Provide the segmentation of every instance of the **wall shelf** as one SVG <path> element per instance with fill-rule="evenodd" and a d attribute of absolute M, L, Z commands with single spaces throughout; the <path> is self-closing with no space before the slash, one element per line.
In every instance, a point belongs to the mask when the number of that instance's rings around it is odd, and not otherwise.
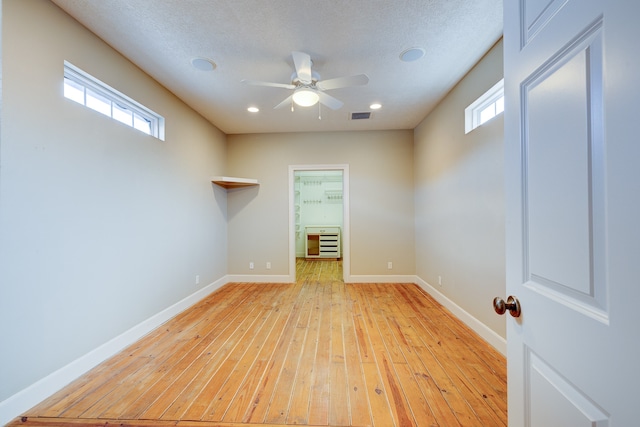
<path fill-rule="evenodd" d="M 222 176 L 216 176 L 211 178 L 212 182 L 226 189 L 237 188 L 252 186 L 257 186 L 259 184 L 257 179 L 243 178 L 232 177 Z"/>

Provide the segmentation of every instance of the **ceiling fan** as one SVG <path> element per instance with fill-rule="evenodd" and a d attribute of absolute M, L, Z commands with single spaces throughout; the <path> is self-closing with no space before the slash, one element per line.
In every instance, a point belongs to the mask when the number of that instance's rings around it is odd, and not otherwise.
<path fill-rule="evenodd" d="M 301 52 L 293 51 L 292 54 L 295 70 L 291 77 L 291 83 L 287 84 L 250 80 L 242 80 L 243 83 L 251 85 L 281 88 L 293 90 L 292 94 L 273 108 L 281 108 L 290 104 L 293 111 L 293 104 L 304 107 L 312 106 L 319 102 L 331 109 L 336 110 L 343 106 L 343 102 L 325 93 L 325 91 L 335 89 L 353 86 L 367 85 L 369 79 L 366 74 L 362 74 L 325 80 L 320 80 L 319 74 L 311 69 L 312 63 L 311 58 L 308 54 Z"/>

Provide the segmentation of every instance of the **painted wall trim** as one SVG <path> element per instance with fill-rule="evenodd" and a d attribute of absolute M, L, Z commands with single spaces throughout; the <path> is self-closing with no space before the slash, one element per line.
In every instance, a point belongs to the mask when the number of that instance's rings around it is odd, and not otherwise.
<path fill-rule="evenodd" d="M 505 339 L 469 313 L 463 309 L 427 282 L 416 276 L 416 283 L 425 291 L 451 312 L 459 319 L 468 326 L 503 355 L 506 356 L 507 344 Z M 488 300 L 487 304 L 491 303 Z"/>
<path fill-rule="evenodd" d="M 351 275 L 347 278 L 346 283 L 416 283 L 416 276 L 412 275 Z"/>
<path fill-rule="evenodd" d="M 105 360 L 121 351 L 181 312 L 195 304 L 228 282 L 226 276 L 204 287 L 128 330 L 116 337 L 15 394 L 0 403 L 0 425 L 4 425 L 62 388 Z"/>
<path fill-rule="evenodd" d="M 295 283 L 295 276 L 291 277 L 290 275 L 226 275 L 226 283 L 234 283 L 238 282 L 251 283 L 270 283 L 274 284 L 279 283 Z"/>
<path fill-rule="evenodd" d="M 416 283 L 416 276 L 412 275 L 351 275 L 346 278 L 345 283 Z M 237 282 L 252 283 L 295 283 L 295 276 L 285 275 L 227 275 L 227 283 Z"/>

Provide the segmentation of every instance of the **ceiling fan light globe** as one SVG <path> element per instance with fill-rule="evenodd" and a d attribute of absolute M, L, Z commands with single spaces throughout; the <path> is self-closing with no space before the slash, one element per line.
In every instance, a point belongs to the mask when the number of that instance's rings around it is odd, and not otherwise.
<path fill-rule="evenodd" d="M 315 105 L 319 101 L 319 97 L 317 93 L 310 89 L 306 88 L 302 88 L 295 91 L 292 97 L 293 101 L 298 105 L 302 107 L 307 107 Z"/>

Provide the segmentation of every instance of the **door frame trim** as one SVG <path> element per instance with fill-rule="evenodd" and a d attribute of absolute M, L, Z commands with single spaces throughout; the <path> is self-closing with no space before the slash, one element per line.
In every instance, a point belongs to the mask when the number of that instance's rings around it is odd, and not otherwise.
<path fill-rule="evenodd" d="M 343 270 L 343 279 L 346 284 L 349 280 L 350 276 L 350 220 L 349 173 L 349 164 L 311 164 L 307 165 L 289 165 L 288 170 L 289 196 L 289 275 L 291 282 L 295 282 L 296 278 L 296 242 L 295 219 L 295 171 L 323 170 L 341 170 L 343 173 L 343 229 L 341 230 L 342 240 L 341 250 Z"/>

